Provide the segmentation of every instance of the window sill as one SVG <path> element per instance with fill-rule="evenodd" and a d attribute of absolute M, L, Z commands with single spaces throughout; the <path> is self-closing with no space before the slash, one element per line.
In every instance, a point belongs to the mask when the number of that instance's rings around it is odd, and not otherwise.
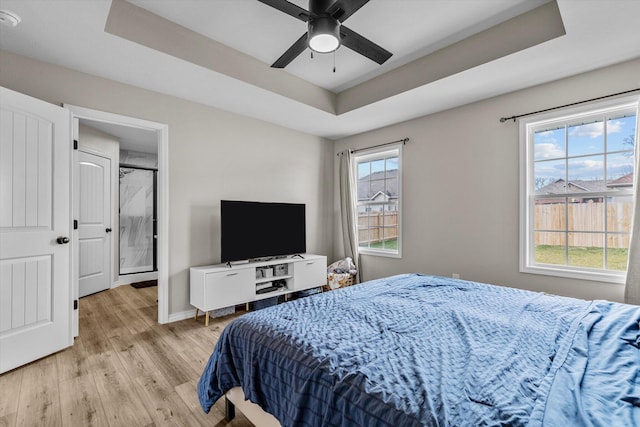
<path fill-rule="evenodd" d="M 378 250 L 369 248 L 359 248 L 359 253 L 362 255 L 368 255 L 385 257 L 394 258 L 401 258 L 401 254 L 400 251 L 396 252 L 391 252 L 382 250 Z"/>
<path fill-rule="evenodd" d="M 625 284 L 626 274 L 625 272 L 588 271 L 575 269 L 561 268 L 550 266 L 543 266 L 537 265 L 535 266 L 525 266 L 520 268 L 520 272 L 524 273 L 544 275 L 584 280 L 613 283 L 614 284 Z"/>

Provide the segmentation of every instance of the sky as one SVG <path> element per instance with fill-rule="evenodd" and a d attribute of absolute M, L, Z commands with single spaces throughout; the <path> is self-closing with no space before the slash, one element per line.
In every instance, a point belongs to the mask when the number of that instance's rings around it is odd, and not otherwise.
<path fill-rule="evenodd" d="M 362 178 L 372 173 L 373 173 L 385 170 L 385 159 L 386 161 L 386 170 L 393 170 L 398 169 L 398 157 L 393 157 L 391 158 L 377 160 L 366 162 L 358 163 L 358 179 Z"/>
<path fill-rule="evenodd" d="M 607 178 L 611 180 L 616 179 L 633 171 L 633 147 L 623 141 L 635 134 L 636 115 L 611 119 L 605 121 L 583 124 L 578 124 L 564 128 L 535 132 L 534 141 L 535 178 L 544 178 L 550 182 L 559 179 L 580 180 L 604 180 L 605 168 L 606 163 Z"/>

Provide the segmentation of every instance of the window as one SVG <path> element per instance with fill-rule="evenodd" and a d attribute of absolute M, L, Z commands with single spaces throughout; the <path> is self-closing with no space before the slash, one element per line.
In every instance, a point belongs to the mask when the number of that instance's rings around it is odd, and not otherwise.
<path fill-rule="evenodd" d="M 357 182 L 357 203 L 358 245 L 361 253 L 387 256 L 400 257 L 401 251 L 401 144 L 391 149 L 388 146 L 381 150 L 370 150 L 355 155 L 355 162 Z"/>
<path fill-rule="evenodd" d="M 521 229 L 520 268 L 522 272 L 622 283 L 626 272 L 634 200 L 635 146 L 637 135 L 638 97 L 612 101 L 531 117 L 521 121 Z"/>

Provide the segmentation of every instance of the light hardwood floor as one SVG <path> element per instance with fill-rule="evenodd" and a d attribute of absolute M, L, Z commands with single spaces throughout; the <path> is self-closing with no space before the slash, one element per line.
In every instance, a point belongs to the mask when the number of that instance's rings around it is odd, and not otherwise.
<path fill-rule="evenodd" d="M 0 376 L 0 426 L 182 426 L 253 426 L 240 412 L 230 424 L 224 418 L 224 399 L 219 400 L 209 414 L 204 414 L 198 403 L 196 384 L 222 329 L 238 314 L 212 319 L 208 327 L 204 327 L 204 318 L 190 319 L 165 325 L 157 324 L 156 287 L 136 289 L 126 285 L 80 299 L 80 335 L 75 340 L 73 347 Z"/>

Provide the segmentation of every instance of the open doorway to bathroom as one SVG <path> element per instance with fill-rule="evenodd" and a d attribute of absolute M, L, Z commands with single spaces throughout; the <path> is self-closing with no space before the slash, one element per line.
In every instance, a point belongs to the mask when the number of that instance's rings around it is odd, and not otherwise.
<path fill-rule="evenodd" d="M 119 222 L 120 226 L 119 253 L 119 268 L 120 280 L 129 280 L 134 287 L 145 287 L 157 285 L 157 154 L 120 150 L 119 182 Z"/>

